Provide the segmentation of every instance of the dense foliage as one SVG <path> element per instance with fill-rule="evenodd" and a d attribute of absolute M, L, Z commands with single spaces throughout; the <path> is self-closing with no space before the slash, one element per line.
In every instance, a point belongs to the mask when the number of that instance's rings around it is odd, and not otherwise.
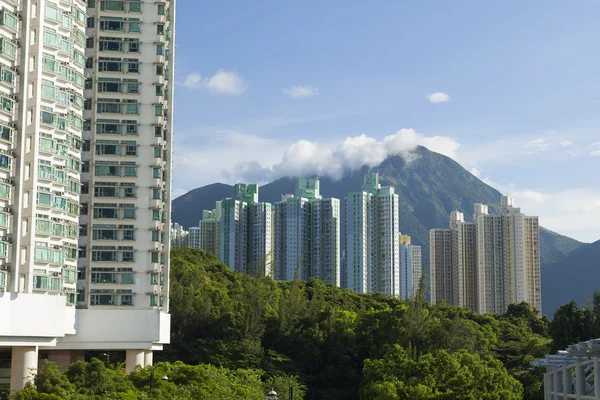
<path fill-rule="evenodd" d="M 107 368 L 99 359 L 72 364 L 63 374 L 51 363 L 42 369 L 32 385 L 18 395 L 17 400 L 98 399 L 262 399 L 272 386 L 280 394 L 287 394 L 289 384 L 294 390 L 294 399 L 521 399 L 542 399 L 542 369 L 532 369 L 531 361 L 570 344 L 600 336 L 600 292 L 595 295 L 589 306 L 580 308 L 573 302 L 558 309 L 552 322 L 538 317 L 528 304 L 511 305 L 506 314 L 499 316 L 476 314 L 467 309 L 440 304 L 431 307 L 423 298 L 422 289 L 412 301 L 402 301 L 382 295 L 361 295 L 323 284 L 319 280 L 282 282 L 232 272 L 211 255 L 198 250 L 180 249 L 172 252 L 171 290 L 172 344 L 154 357 L 163 361 L 155 365 L 155 389 L 150 397 L 150 369 L 140 369 L 126 377 L 122 363 Z M 166 374 L 168 381 L 159 379 Z"/>
<path fill-rule="evenodd" d="M 128 400 L 160 399 L 197 400 L 203 399 L 226 400 L 235 399 L 264 400 L 268 385 L 261 380 L 261 372 L 254 370 L 229 370 L 209 365 L 186 365 L 180 362 L 172 363 L 160 363 L 154 366 L 154 376 L 151 393 L 151 369 L 139 369 L 126 376 L 121 364 L 116 368 L 107 368 L 103 362 L 97 359 L 87 362 L 80 361 L 68 367 L 67 371 L 62 374 L 54 363 L 48 363 L 39 371 L 32 385 L 23 390 L 16 396 L 15 400 Z M 167 376 L 169 380 L 162 380 L 161 376 Z M 281 383 L 277 388 L 284 391 Z"/>
<path fill-rule="evenodd" d="M 368 398 L 404 398 L 406 386 L 428 386 L 428 390 L 409 394 L 415 398 L 440 398 L 444 394 L 453 398 L 458 392 L 465 398 L 520 398 L 524 392 L 531 399 L 541 397 L 541 371 L 531 370 L 530 361 L 546 354 L 551 346 L 547 319 L 539 319 L 528 304 L 512 305 L 504 316 L 480 315 L 465 309 L 445 305 L 429 306 L 420 295 L 412 301 L 402 301 L 382 295 L 361 295 L 323 284 L 319 280 L 279 282 L 267 278 L 257 279 L 230 271 L 211 255 L 192 249 L 173 250 L 171 277 L 172 345 L 160 355 L 169 361 L 179 360 L 189 364 L 207 363 L 231 369 L 261 369 L 265 377 L 294 374 L 308 387 L 306 398 L 349 399 Z M 388 369 L 388 365 L 402 365 L 407 368 Z M 390 396 L 385 397 L 377 390 L 385 390 Z M 482 384 L 480 377 L 485 377 L 489 384 Z"/>

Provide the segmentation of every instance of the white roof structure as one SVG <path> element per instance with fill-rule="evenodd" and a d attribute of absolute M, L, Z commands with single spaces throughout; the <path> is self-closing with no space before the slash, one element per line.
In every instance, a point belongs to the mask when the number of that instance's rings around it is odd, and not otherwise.
<path fill-rule="evenodd" d="M 549 371 L 551 371 L 557 368 L 561 368 L 565 366 L 574 364 L 578 362 L 590 360 L 594 358 L 600 357 L 600 338 L 590 340 L 573 345 L 571 345 L 565 350 L 558 351 L 558 353 L 554 355 L 546 355 L 546 357 L 538 359 L 532 362 L 532 366 L 547 366 Z"/>

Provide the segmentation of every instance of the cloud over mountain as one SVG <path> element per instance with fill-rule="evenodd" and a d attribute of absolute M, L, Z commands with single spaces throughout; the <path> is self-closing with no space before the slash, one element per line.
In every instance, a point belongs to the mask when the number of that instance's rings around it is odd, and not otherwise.
<path fill-rule="evenodd" d="M 449 156 L 454 158 L 460 145 L 454 140 L 448 137 L 440 136 L 428 137 L 418 133 L 413 129 L 401 129 L 395 133 L 378 140 L 365 134 L 347 138 L 338 143 L 327 145 L 305 140 L 299 140 L 285 149 L 281 160 L 271 165 L 263 165 L 256 162 L 243 162 L 236 164 L 233 169 L 225 172 L 226 177 L 233 180 L 248 181 L 266 181 L 284 176 L 305 176 L 309 175 L 326 176 L 336 179 L 341 178 L 346 172 L 357 170 L 364 166 L 374 167 L 380 164 L 389 157 L 399 155 L 409 161 L 416 157 L 412 152 L 417 146 L 422 145 L 433 151 Z"/>

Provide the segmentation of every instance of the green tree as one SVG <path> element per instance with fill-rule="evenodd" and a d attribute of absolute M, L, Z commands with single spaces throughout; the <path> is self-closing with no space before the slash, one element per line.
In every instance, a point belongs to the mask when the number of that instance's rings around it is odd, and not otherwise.
<path fill-rule="evenodd" d="M 522 398 L 523 389 L 519 382 L 509 375 L 500 362 L 488 356 L 482 358 L 462 350 L 453 354 L 440 350 L 422 356 L 418 361 L 409 357 L 401 346 L 395 346 L 380 360 L 365 360 L 363 372 L 364 380 L 360 393 L 362 399 L 458 399 L 498 399 L 506 400 Z"/>

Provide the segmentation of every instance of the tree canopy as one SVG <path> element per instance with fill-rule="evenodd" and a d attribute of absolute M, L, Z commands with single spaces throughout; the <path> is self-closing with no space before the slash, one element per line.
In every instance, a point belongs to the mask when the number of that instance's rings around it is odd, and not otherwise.
<path fill-rule="evenodd" d="M 173 250 L 171 257 L 171 299 L 172 329 L 171 344 L 155 354 L 156 370 L 168 376 L 168 382 L 158 381 L 150 398 L 150 369 L 140 369 L 126 377 L 123 367 L 107 367 L 98 359 L 72 364 L 64 374 L 51 363 L 42 369 L 32 385 L 17 395 L 19 400 L 50 399 L 232 399 L 263 399 L 272 386 L 280 394 L 288 392 L 288 384 L 294 388 L 294 399 L 489 399 L 543 399 L 542 368 L 532 368 L 530 361 L 575 342 L 600 336 L 600 295 L 596 295 L 590 306 L 579 308 L 574 302 L 558 309 L 553 322 L 541 317 L 526 303 L 510 305 L 505 315 L 476 314 L 468 309 L 441 304 L 433 306 L 425 302 L 422 288 L 413 300 L 405 301 L 382 295 L 361 295 L 314 280 L 306 281 L 275 281 L 270 278 L 256 278 L 231 271 L 213 256 L 202 251 L 185 248 Z"/>

